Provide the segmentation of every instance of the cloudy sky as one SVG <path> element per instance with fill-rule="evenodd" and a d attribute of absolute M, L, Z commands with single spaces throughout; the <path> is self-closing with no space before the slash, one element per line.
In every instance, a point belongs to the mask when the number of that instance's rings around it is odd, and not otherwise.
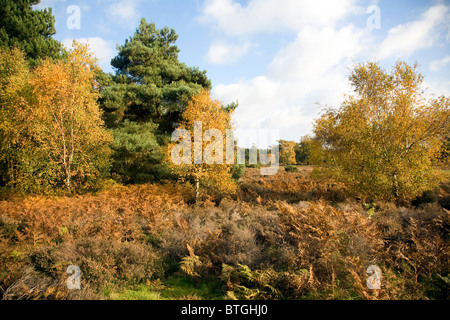
<path fill-rule="evenodd" d="M 418 62 L 425 78 L 424 85 L 430 94 L 450 96 L 450 1 L 440 0 L 360 0 L 132 0 L 43 0 L 38 8 L 51 7 L 56 18 L 57 39 L 69 46 L 74 38 L 90 43 L 105 71 L 114 72 L 109 63 L 117 53 L 116 45 L 121 44 L 134 33 L 142 17 L 155 22 L 158 28 L 167 26 L 175 29 L 179 37 L 180 60 L 190 66 L 196 66 L 206 71 L 213 84 L 213 95 L 225 103 L 239 101 L 235 116 L 238 139 L 246 146 L 253 142 L 262 147 L 269 141 L 277 138 L 299 141 L 300 137 L 311 133 L 313 119 L 317 118 L 323 106 L 339 106 L 346 94 L 352 93 L 347 78 L 356 62 L 377 61 L 389 70 L 399 58 L 411 64 Z M 246 136 L 251 132 L 257 132 L 255 142 Z"/>

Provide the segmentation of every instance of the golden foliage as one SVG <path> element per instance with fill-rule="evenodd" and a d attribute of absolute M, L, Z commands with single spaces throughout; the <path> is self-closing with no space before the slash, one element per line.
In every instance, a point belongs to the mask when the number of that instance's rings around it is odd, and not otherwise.
<path fill-rule="evenodd" d="M 92 163 L 101 158 L 96 155 L 102 154 L 106 159 L 110 152 L 107 146 L 112 140 L 111 136 L 103 128 L 104 124 L 101 118 L 101 113 L 97 104 L 98 93 L 95 87 L 96 83 L 95 75 L 98 70 L 97 60 L 89 50 L 88 46 L 74 41 L 74 49 L 70 50 L 65 61 L 53 62 L 49 60 L 44 61 L 34 72 L 31 82 L 34 98 L 36 102 L 33 106 L 36 117 L 35 137 L 40 143 L 40 149 L 49 154 L 49 159 L 60 165 L 66 188 L 70 192 L 73 184 L 72 179 L 76 177 L 81 180 L 87 175 L 93 174 L 95 169 Z"/>
<path fill-rule="evenodd" d="M 294 141 L 279 140 L 280 147 L 279 154 L 279 162 L 282 164 L 287 165 L 296 164 L 296 158 L 295 149 L 298 144 Z"/>
<path fill-rule="evenodd" d="M 222 193 L 230 192 L 234 192 L 236 187 L 231 177 L 231 165 L 227 164 L 226 159 L 226 148 L 225 139 L 227 135 L 227 130 L 232 130 L 231 115 L 222 105 L 219 100 L 212 100 L 209 92 L 203 89 L 199 94 L 195 95 L 189 103 L 183 114 L 183 121 L 177 129 L 187 130 L 190 134 L 191 141 L 188 142 L 191 152 L 188 156 L 189 163 L 174 164 L 172 157 L 172 152 L 176 144 L 175 143 L 169 144 L 166 153 L 166 160 L 172 172 L 178 175 L 183 179 L 187 179 L 191 178 L 195 181 L 197 190 L 196 200 L 198 198 L 199 184 L 207 184 L 210 189 L 215 189 Z M 220 139 L 216 136 L 210 141 L 206 140 L 205 133 L 209 130 L 215 130 L 221 135 Z M 198 163 L 195 161 L 196 149 L 201 153 L 202 160 Z M 196 123 L 201 123 L 201 132 L 196 132 Z M 213 163 L 208 163 L 207 158 L 214 160 Z M 219 143 L 216 148 L 214 143 Z M 201 145 L 196 144 L 201 141 Z"/>
<path fill-rule="evenodd" d="M 334 176 L 344 182 L 358 195 L 388 200 L 410 200 L 425 190 L 434 188 L 441 179 L 439 172 L 434 165 L 442 145 L 443 139 L 450 131 L 450 99 L 444 96 L 427 100 L 422 89 L 422 77 L 417 71 L 417 65 L 412 67 L 402 62 L 398 62 L 392 72 L 388 73 L 375 63 L 362 64 L 357 66 L 350 78 L 356 93 L 354 96 L 348 96 L 339 109 L 329 109 L 316 121 L 314 131 L 316 143 L 313 149 L 313 157 L 316 161 L 320 158 L 328 166 L 327 170 Z"/>
<path fill-rule="evenodd" d="M 112 138 L 104 129 L 100 110 L 97 104 L 98 96 L 95 77 L 98 68 L 96 60 L 90 52 L 88 46 L 74 42 L 74 48 L 67 53 L 67 58 L 55 61 L 46 59 L 35 69 L 29 71 L 23 53 L 15 49 L 9 52 L 1 50 L 0 57 L 2 64 L 0 75 L 3 79 L 0 90 L 0 101 L 2 105 L 0 109 L 0 161 L 6 165 L 5 182 L 10 186 L 29 191 L 42 191 L 64 185 L 69 192 L 76 186 L 85 185 L 88 180 L 98 179 L 101 170 L 108 166 L 109 146 Z"/>

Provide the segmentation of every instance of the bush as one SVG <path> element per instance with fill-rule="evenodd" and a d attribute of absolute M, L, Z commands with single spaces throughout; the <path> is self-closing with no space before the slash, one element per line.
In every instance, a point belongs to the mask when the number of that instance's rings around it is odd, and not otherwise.
<path fill-rule="evenodd" d="M 65 279 L 67 279 L 66 271 L 68 266 L 75 265 L 81 269 L 81 287 L 87 289 L 83 292 L 99 296 L 104 289 L 116 288 L 143 283 L 147 280 L 162 276 L 162 261 L 160 257 L 150 245 L 137 243 L 114 241 L 85 239 L 85 240 L 68 241 L 59 245 L 43 246 L 30 254 L 30 266 L 25 268 L 22 276 L 15 285 L 11 286 L 6 296 L 11 298 L 16 297 L 23 293 L 18 283 L 27 283 L 27 287 L 38 284 L 33 296 L 27 296 L 28 299 L 37 296 L 48 298 L 47 292 L 60 295 L 65 298 L 72 298 L 66 288 Z"/>
<path fill-rule="evenodd" d="M 238 180 L 244 175 L 245 171 L 245 165 L 237 164 L 232 167 L 232 178 L 236 180 Z"/>
<path fill-rule="evenodd" d="M 292 271 L 277 271 L 271 268 L 259 269 L 252 270 L 247 266 L 243 265 L 239 265 L 235 267 L 224 264 L 222 268 L 221 277 L 222 281 L 226 283 L 227 292 L 227 296 L 232 299 L 256 300 L 291 299 L 297 299 L 302 296 L 306 295 L 308 291 L 313 290 L 316 283 L 314 276 L 311 270 L 303 269 Z"/>
<path fill-rule="evenodd" d="M 448 276 L 450 272 L 450 214 L 437 203 L 425 203 L 417 207 L 398 207 L 395 203 L 371 202 L 367 204 L 350 200 L 333 204 L 332 199 L 344 198 L 345 189 L 331 180 L 314 181 L 299 173 L 279 172 L 276 176 L 260 177 L 249 169 L 240 185 L 239 202 L 224 198 L 219 205 L 206 196 L 194 206 L 186 204 L 193 190 L 171 184 L 122 187 L 95 195 L 86 195 L 69 198 L 29 198 L 0 202 L 0 285 L 4 290 L 3 299 L 98 299 L 112 296 L 103 291 L 121 292 L 132 286 L 145 286 L 147 280 L 161 278 L 163 282 L 180 272 L 193 283 L 202 282 L 221 283 L 229 298 L 248 299 L 294 299 L 303 298 L 326 299 L 439 299 L 448 297 Z M 65 290 L 66 267 L 73 264 L 82 269 L 82 290 L 77 293 Z M 382 289 L 376 294 L 366 287 L 367 267 L 374 264 L 382 269 Z"/>
<path fill-rule="evenodd" d="M 284 168 L 286 172 L 299 172 L 299 170 L 297 166 L 293 165 L 286 165 Z"/>
<path fill-rule="evenodd" d="M 94 290 L 91 289 L 87 283 L 83 285 L 80 290 L 75 290 L 69 291 L 66 284 L 66 280 L 63 276 L 57 277 L 51 276 L 38 272 L 33 267 L 29 266 L 22 270 L 22 274 L 20 278 L 5 290 L 3 294 L 3 300 L 84 300 L 96 300 L 103 299 L 103 296 Z"/>
<path fill-rule="evenodd" d="M 414 199 L 411 203 L 412 205 L 417 207 L 423 204 L 434 203 L 438 201 L 438 198 L 437 191 L 430 190 L 426 190 L 419 196 Z"/>
<path fill-rule="evenodd" d="M 223 263 L 234 265 L 238 263 L 255 266 L 263 262 L 264 258 L 262 254 L 265 244 L 260 243 L 266 233 L 275 226 L 276 218 L 273 213 L 262 210 L 249 211 L 249 207 L 239 205 L 226 199 L 217 208 L 211 204 L 207 204 L 190 209 L 186 208 L 173 215 L 170 222 L 172 226 L 168 226 L 162 237 L 161 248 L 172 258 L 181 260 L 186 257 L 198 256 L 203 266 L 207 266 L 207 272 L 214 272 L 220 269 Z M 187 249 L 192 247 L 192 253 Z"/>

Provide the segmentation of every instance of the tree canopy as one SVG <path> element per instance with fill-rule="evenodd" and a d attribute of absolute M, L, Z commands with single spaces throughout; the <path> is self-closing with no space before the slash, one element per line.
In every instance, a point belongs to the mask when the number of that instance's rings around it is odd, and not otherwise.
<path fill-rule="evenodd" d="M 62 49 L 62 46 L 60 42 L 52 38 L 56 31 L 54 26 L 55 20 L 51 9 L 35 10 L 33 6 L 39 4 L 41 0 L 0 0 L 0 47 L 6 47 L 11 48 L 15 46 L 21 49 L 25 54 L 28 60 L 35 66 L 39 60 L 47 58 L 59 58 Z"/>
<path fill-rule="evenodd" d="M 296 164 L 296 156 L 295 149 L 297 145 L 297 143 L 293 141 L 279 140 L 279 162 L 285 165 L 292 165 Z"/>
<path fill-rule="evenodd" d="M 126 120 L 120 127 L 112 129 L 111 132 L 114 140 L 111 147 L 113 151 L 111 173 L 113 178 L 118 181 L 124 183 L 142 183 L 157 180 L 162 177 L 167 176 L 165 172 L 165 167 L 162 163 L 163 157 L 163 152 L 155 133 L 157 126 L 151 122 L 142 123 L 142 124 Z"/>
<path fill-rule="evenodd" d="M 159 133 L 171 133 L 178 122 L 191 97 L 202 88 L 210 89 L 211 85 L 210 81 L 206 76 L 206 71 L 201 71 L 197 68 L 189 67 L 179 61 L 178 56 L 179 50 L 175 44 L 178 37 L 175 30 L 167 28 L 157 29 L 154 23 L 149 23 L 143 18 L 134 35 L 125 41 L 124 45 L 118 47 L 120 53 L 110 62 L 117 72 L 107 84 L 102 95 L 101 103 L 106 112 L 106 120 L 108 125 L 112 127 L 127 119 L 131 121 L 146 122 L 151 120 L 157 124 Z"/>
<path fill-rule="evenodd" d="M 34 69 L 29 69 L 24 53 L 18 48 L 0 50 L 0 73 L 2 80 L 0 90 L 0 151 L 0 176 L 3 184 L 22 190 L 33 192 L 45 192 L 51 189 L 63 187 L 69 192 L 86 186 L 91 182 L 99 178 L 107 172 L 109 165 L 109 145 L 111 138 L 105 130 L 97 102 L 98 96 L 95 79 L 96 61 L 86 45 L 74 43 L 74 49 L 69 50 L 66 58 L 57 61 L 45 60 Z"/>
<path fill-rule="evenodd" d="M 343 180 L 356 192 L 371 196 L 375 198 L 400 200 L 412 198 L 436 185 L 439 180 L 439 173 L 434 164 L 442 146 L 443 138 L 448 134 L 450 127 L 450 101 L 448 97 L 427 98 L 422 88 L 423 77 L 417 70 L 417 65 L 411 66 L 399 61 L 390 73 L 375 63 L 359 64 L 350 76 L 350 81 L 356 94 L 347 97 L 339 109 L 329 109 L 316 121 L 314 131 L 316 142 L 320 142 L 322 157 L 336 176 Z"/>
<path fill-rule="evenodd" d="M 210 81 L 206 76 L 206 71 L 201 71 L 197 68 L 189 67 L 179 61 L 178 56 L 179 50 L 175 44 L 178 37 L 175 30 L 167 28 L 157 29 L 154 23 L 149 23 L 143 18 L 134 35 L 126 40 L 124 44 L 118 47 L 119 53 L 111 62 L 115 70 L 115 75 L 100 74 L 99 78 L 102 88 L 100 99 L 105 121 L 115 138 L 113 160 L 112 173 L 119 181 L 132 183 L 152 181 L 171 176 L 162 163 L 163 158 L 161 148 L 170 140 L 170 135 L 179 124 L 190 99 L 202 89 L 210 89 L 211 85 Z"/>
<path fill-rule="evenodd" d="M 176 134 L 172 137 L 173 143 L 169 144 L 166 154 L 166 161 L 171 171 L 175 174 L 183 179 L 193 179 L 196 185 L 196 199 L 198 199 L 200 185 L 208 185 L 209 188 L 215 189 L 223 193 L 233 191 L 235 187 L 232 177 L 232 170 L 234 162 L 234 140 L 230 140 L 233 148 L 233 152 L 228 153 L 226 141 L 228 130 L 232 130 L 231 114 L 230 110 L 226 108 L 217 100 L 213 100 L 208 91 L 202 90 L 200 93 L 194 96 L 183 114 L 183 118 L 177 130 L 181 135 Z M 233 164 L 227 163 L 227 157 L 233 157 Z"/>

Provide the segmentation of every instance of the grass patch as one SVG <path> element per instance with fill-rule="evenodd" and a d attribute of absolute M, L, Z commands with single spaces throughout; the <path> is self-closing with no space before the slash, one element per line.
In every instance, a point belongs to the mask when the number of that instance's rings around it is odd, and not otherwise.
<path fill-rule="evenodd" d="M 166 288 L 161 292 L 161 296 L 168 299 L 193 298 L 197 298 L 201 300 L 220 300 L 224 299 L 225 294 L 222 290 L 222 284 L 215 279 L 210 279 L 200 280 L 196 281 L 186 277 L 174 275 L 169 277 L 165 282 Z"/>
<path fill-rule="evenodd" d="M 164 300 L 159 292 L 154 291 L 146 285 L 141 285 L 133 289 L 126 289 L 120 292 L 115 292 L 109 293 L 109 298 L 113 300 Z"/>
<path fill-rule="evenodd" d="M 151 285 L 142 284 L 134 287 L 125 289 L 119 292 L 109 292 L 105 294 L 107 298 L 114 300 L 177 300 L 181 299 L 216 300 L 222 300 L 226 297 L 222 289 L 222 284 L 214 279 L 197 281 L 186 277 L 174 275 L 169 277 L 156 288 Z"/>

